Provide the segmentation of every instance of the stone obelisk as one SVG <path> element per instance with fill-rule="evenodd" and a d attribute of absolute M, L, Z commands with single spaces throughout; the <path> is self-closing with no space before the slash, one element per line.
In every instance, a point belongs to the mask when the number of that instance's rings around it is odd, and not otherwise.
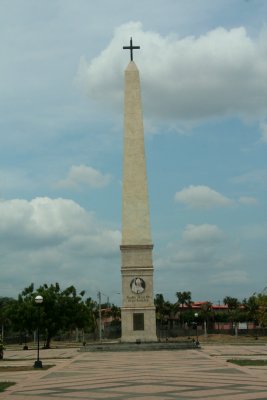
<path fill-rule="evenodd" d="M 140 48 L 132 45 L 132 38 L 129 46 L 122 47 L 131 51 L 131 60 L 125 71 L 124 127 L 124 148 L 123 171 L 122 216 L 122 243 L 120 247 L 121 252 L 122 296 L 121 320 L 122 324 L 121 342 L 152 342 L 157 340 L 156 333 L 156 325 L 153 288 L 153 269 L 152 252 L 153 246 L 151 238 L 149 210 L 144 142 L 144 135 L 139 72 L 133 60 L 133 49 Z"/>

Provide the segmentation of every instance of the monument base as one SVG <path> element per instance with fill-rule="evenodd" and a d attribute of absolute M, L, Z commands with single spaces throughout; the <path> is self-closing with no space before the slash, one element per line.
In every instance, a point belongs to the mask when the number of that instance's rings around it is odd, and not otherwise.
<path fill-rule="evenodd" d="M 195 342 L 191 340 L 183 340 L 181 341 L 165 343 L 160 342 L 154 343 L 120 343 L 116 342 L 96 343 L 89 344 L 80 348 L 79 351 L 82 352 L 116 352 L 149 351 L 156 351 L 167 350 L 172 351 L 194 349 L 201 349 L 200 344 Z"/>
<path fill-rule="evenodd" d="M 155 307 L 133 307 L 135 308 L 127 307 L 122 307 L 121 312 L 122 330 L 121 343 L 136 343 L 157 342 L 158 340 L 156 334 Z"/>

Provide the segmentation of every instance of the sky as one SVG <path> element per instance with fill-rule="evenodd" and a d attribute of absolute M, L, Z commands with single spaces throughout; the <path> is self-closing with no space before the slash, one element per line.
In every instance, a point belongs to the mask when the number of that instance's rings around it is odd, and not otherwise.
<path fill-rule="evenodd" d="M 0 296 L 16 296 L 33 281 L 36 286 L 58 282 L 62 288 L 72 285 L 96 300 L 98 290 L 110 303 L 121 304 L 120 246 L 123 139 L 123 95 L 124 73 L 129 61 L 129 52 L 121 49 L 133 38 L 133 44 L 142 47 L 133 54 L 141 78 L 151 225 L 154 248 L 154 293 L 162 293 L 166 300 L 174 302 L 178 291 L 191 291 L 193 301 L 223 302 L 223 297 L 232 296 L 241 300 L 261 291 L 267 286 L 267 57 L 267 2 L 263 0 L 97 0 L 0 0 Z"/>

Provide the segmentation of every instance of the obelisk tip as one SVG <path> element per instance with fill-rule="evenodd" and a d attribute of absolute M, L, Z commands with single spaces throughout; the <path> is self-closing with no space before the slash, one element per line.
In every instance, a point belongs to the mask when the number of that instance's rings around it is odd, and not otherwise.
<path fill-rule="evenodd" d="M 127 67 L 126 66 L 126 71 L 131 71 L 138 70 L 138 69 L 134 61 L 130 61 Z"/>

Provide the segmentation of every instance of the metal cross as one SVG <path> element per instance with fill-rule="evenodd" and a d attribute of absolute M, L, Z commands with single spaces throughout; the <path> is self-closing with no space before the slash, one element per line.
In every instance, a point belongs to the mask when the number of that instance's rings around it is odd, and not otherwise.
<path fill-rule="evenodd" d="M 133 46 L 132 43 L 132 36 L 130 39 L 130 46 L 123 46 L 123 49 L 129 49 L 130 51 L 130 56 L 132 62 L 133 60 L 133 49 L 140 49 L 140 46 Z"/>

